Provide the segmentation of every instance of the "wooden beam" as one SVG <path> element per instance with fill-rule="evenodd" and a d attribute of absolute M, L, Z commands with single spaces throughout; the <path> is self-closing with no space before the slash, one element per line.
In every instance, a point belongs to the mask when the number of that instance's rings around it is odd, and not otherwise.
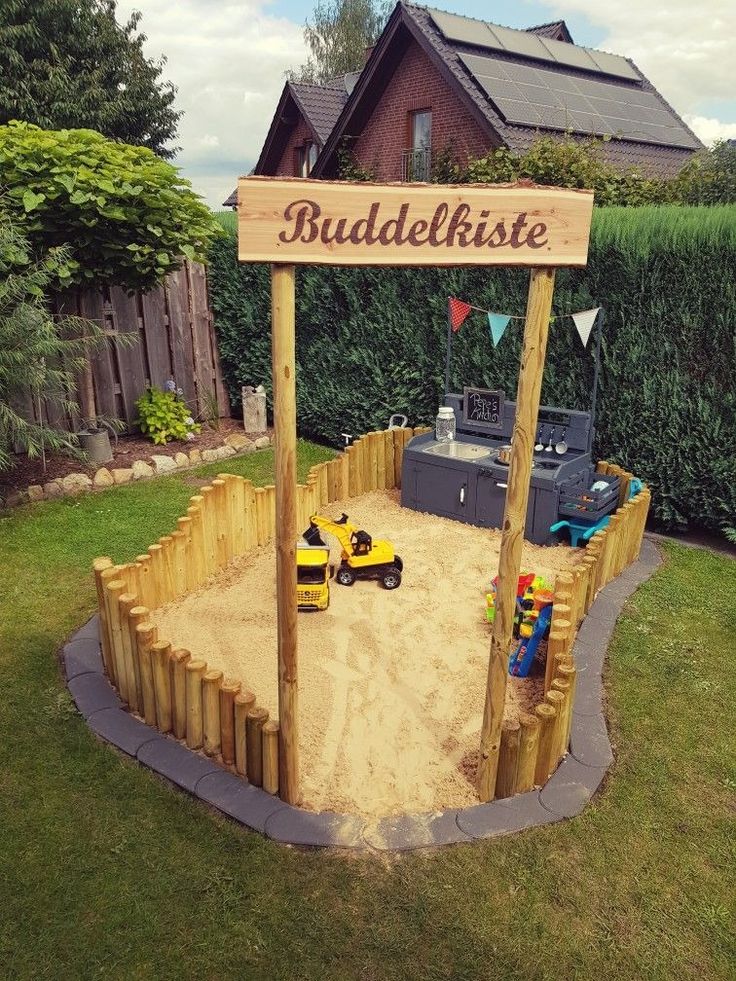
<path fill-rule="evenodd" d="M 276 557 L 278 632 L 279 738 L 279 756 L 281 771 L 279 775 L 280 796 L 289 804 L 298 804 L 300 799 L 299 749 L 298 740 L 298 692 L 296 550 L 297 531 L 296 510 L 296 402 L 295 379 L 295 270 L 293 265 L 273 264 L 271 274 L 272 300 L 272 361 L 274 405 L 276 511 Z"/>
<path fill-rule="evenodd" d="M 492 631 L 477 780 L 480 801 L 491 801 L 495 794 L 502 723 L 508 673 L 509 647 L 511 643 L 517 586 L 520 569 L 535 438 L 554 284 L 554 269 L 540 268 L 531 271 L 517 397 L 517 406 L 512 441 L 512 448 L 502 530 L 495 618 Z"/>

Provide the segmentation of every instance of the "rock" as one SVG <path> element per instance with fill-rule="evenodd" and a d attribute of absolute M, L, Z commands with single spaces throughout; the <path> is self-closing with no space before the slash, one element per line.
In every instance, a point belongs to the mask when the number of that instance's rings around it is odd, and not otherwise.
<path fill-rule="evenodd" d="M 190 460 L 186 453 L 180 452 L 176 453 L 174 459 L 177 467 L 182 468 L 189 466 Z"/>
<path fill-rule="evenodd" d="M 264 435 L 256 439 L 254 444 L 257 449 L 261 449 L 269 447 L 271 444 L 270 438 L 266 435 Z"/>
<path fill-rule="evenodd" d="M 189 460 L 190 464 L 195 464 L 201 462 L 202 456 L 202 452 L 198 449 L 192 449 L 189 453 Z"/>
<path fill-rule="evenodd" d="M 154 469 L 148 464 L 141 460 L 136 460 L 132 466 L 132 478 L 136 480 L 153 476 L 154 474 Z"/>
<path fill-rule="evenodd" d="M 16 491 L 11 491 L 5 499 L 4 506 L 7 508 L 15 507 L 26 502 L 28 498 L 26 492 Z"/>
<path fill-rule="evenodd" d="M 233 448 L 237 452 L 245 451 L 253 447 L 253 442 L 243 433 L 232 433 L 225 438 L 225 444 Z"/>
<path fill-rule="evenodd" d="M 236 455 L 236 449 L 228 445 L 220 447 L 217 451 L 220 459 L 230 457 Z"/>
<path fill-rule="evenodd" d="M 80 472 L 70 474 L 61 479 L 61 483 L 65 493 L 70 494 L 78 494 L 89 490 L 92 486 L 92 481 L 89 476 Z"/>
<path fill-rule="evenodd" d="M 60 480 L 55 479 L 52 481 L 48 482 L 43 485 L 43 489 L 46 497 L 51 498 L 61 497 L 64 493 L 64 489 L 61 484 Z"/>
<path fill-rule="evenodd" d="M 98 469 L 93 478 L 93 486 L 97 488 L 101 488 L 113 486 L 115 482 L 113 475 L 107 468 L 103 467 Z"/>
<path fill-rule="evenodd" d="M 151 459 L 156 473 L 159 474 L 172 471 L 176 469 L 176 463 L 174 459 L 168 456 L 162 455 L 152 455 Z"/>
<path fill-rule="evenodd" d="M 133 470 L 130 468 L 120 468 L 116 469 L 113 469 L 112 474 L 114 482 L 117 485 L 126 484 L 132 480 L 133 476 Z"/>
<path fill-rule="evenodd" d="M 45 496 L 43 487 L 40 485 L 30 485 L 26 492 L 30 501 L 38 501 L 43 500 Z"/>

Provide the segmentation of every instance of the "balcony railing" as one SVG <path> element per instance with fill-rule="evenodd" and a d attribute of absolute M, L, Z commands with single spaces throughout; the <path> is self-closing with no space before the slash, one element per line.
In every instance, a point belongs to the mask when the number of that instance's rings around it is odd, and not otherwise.
<path fill-rule="evenodd" d="M 428 182 L 431 178 L 432 163 L 431 158 L 431 150 L 428 148 L 416 150 L 405 150 L 402 154 L 402 181 L 407 182 Z"/>

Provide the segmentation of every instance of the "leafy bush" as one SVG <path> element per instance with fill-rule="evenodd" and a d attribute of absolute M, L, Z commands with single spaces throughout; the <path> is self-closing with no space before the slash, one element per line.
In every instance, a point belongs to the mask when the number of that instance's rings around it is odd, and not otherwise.
<path fill-rule="evenodd" d="M 736 206 L 710 208 L 682 207 L 605 208 L 595 209 L 588 267 L 557 271 L 554 312 L 565 313 L 602 304 L 608 313 L 603 345 L 596 453 L 642 476 L 653 487 L 653 514 L 662 525 L 681 528 L 691 523 L 719 531 L 736 523 L 736 351 L 733 326 L 736 319 Z M 385 426 L 390 413 L 402 410 L 414 423 L 432 421 L 443 390 L 447 295 L 457 295 L 492 311 L 523 314 L 529 274 L 515 269 L 401 269 L 300 267 L 297 280 L 297 392 L 300 432 L 339 446 L 341 432 L 359 433 Z M 271 390 L 269 269 L 262 265 L 238 265 L 233 233 L 210 248 L 210 287 L 223 369 L 234 402 L 242 385 L 262 382 Z M 484 316 L 470 317 L 453 341 L 452 383 L 456 390 L 465 383 L 516 391 L 522 324 L 513 321 L 497 350 L 492 349 Z M 591 351 L 583 352 L 570 319 L 557 320 L 551 330 L 542 396 L 545 403 L 588 408 L 593 365 Z"/>
<path fill-rule="evenodd" d="M 193 420 L 190 410 L 175 389 L 169 388 L 165 391 L 153 385 L 135 402 L 140 417 L 135 421 L 144 435 L 149 435 L 154 444 L 162 445 L 173 440 L 186 440 L 192 434 L 200 431 L 201 426 Z"/>
<path fill-rule="evenodd" d="M 44 300 L 44 293 L 68 259 L 64 249 L 53 250 L 39 263 L 32 262 L 27 242 L 11 219 L 0 209 L 0 471 L 11 466 L 13 449 L 18 449 L 31 456 L 39 456 L 45 449 L 73 451 L 78 439 L 65 426 L 69 414 L 77 408 L 67 395 L 73 388 L 75 375 L 85 364 L 86 344 L 93 346 L 102 339 L 102 331 L 96 324 L 73 318 L 55 321 L 49 313 Z M 30 399 L 37 414 L 40 409 L 48 422 L 43 426 L 25 419 L 18 409 Z M 48 420 L 54 420 L 55 426 L 50 426 Z"/>
<path fill-rule="evenodd" d="M 146 291 L 179 266 L 184 258 L 202 260 L 211 241 L 220 231 L 210 212 L 176 169 L 147 149 L 114 142 L 90 130 L 45 131 L 29 124 L 14 122 L 0 128 L 0 187 L 7 209 L 15 216 L 37 257 L 62 244 L 70 248 L 65 262 L 57 264 L 56 274 L 59 288 L 108 284 Z"/>
<path fill-rule="evenodd" d="M 695 154 L 678 175 L 678 199 L 685 203 L 710 205 L 736 202 L 736 142 L 717 142 L 711 150 Z"/>

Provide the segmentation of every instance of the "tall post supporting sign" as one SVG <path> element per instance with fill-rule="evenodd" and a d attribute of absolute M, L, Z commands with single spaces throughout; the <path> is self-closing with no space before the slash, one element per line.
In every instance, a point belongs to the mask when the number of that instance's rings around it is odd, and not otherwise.
<path fill-rule="evenodd" d="M 296 577 L 296 435 L 294 266 L 299 264 L 429 266 L 526 266 L 532 268 L 517 399 L 517 409 L 500 555 L 496 618 L 492 638 L 478 774 L 479 795 L 483 801 L 494 797 L 516 587 L 519 573 L 534 440 L 551 307 L 555 267 L 586 265 L 593 199 L 592 192 L 527 185 L 381 185 L 254 177 L 240 179 L 238 211 L 240 261 L 272 263 L 272 341 L 276 451 L 276 528 L 280 745 L 280 794 L 289 804 L 300 802 Z"/>

